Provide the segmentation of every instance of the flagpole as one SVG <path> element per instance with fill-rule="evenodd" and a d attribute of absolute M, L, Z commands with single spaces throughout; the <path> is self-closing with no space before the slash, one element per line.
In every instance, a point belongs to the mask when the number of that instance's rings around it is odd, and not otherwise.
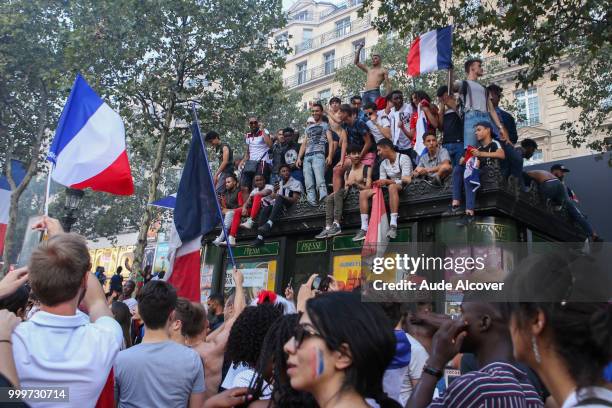
<path fill-rule="evenodd" d="M 45 197 L 44 204 L 44 216 L 48 216 L 49 199 L 50 195 L 51 178 L 51 174 L 53 169 L 53 164 L 49 162 L 48 171 L 48 175 L 47 180 Z"/>
<path fill-rule="evenodd" d="M 213 192 L 216 197 L 215 185 L 212 176 L 208 159 L 207 154 L 206 148 L 203 140 L 201 134 L 195 106 L 195 103 L 192 103 L 192 108 L 193 122 L 198 132 L 199 137 L 203 152 L 208 168 L 208 174 L 213 191 Z M 236 264 L 231 246 L 228 236 L 224 221 L 223 212 L 222 214 L 221 208 L 217 199 L 215 199 L 217 210 L 220 217 L 222 229 L 227 242 L 227 246 L 231 262 L 234 268 L 236 268 Z"/>

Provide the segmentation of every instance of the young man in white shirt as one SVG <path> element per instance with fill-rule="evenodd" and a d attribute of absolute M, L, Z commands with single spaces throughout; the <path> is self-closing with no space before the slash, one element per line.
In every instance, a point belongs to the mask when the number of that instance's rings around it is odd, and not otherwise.
<path fill-rule="evenodd" d="M 204 400 L 204 371 L 202 361 L 199 354 L 190 348 L 171 340 L 171 329 L 179 327 L 177 315 L 177 291 L 167 282 L 158 280 L 147 283 L 138 294 L 138 310 L 145 326 L 145 332 L 142 343 L 120 352 L 114 364 L 116 402 L 118 407 L 202 407 Z"/>
<path fill-rule="evenodd" d="M 403 93 L 398 90 L 394 90 L 389 96 L 393 105 L 389 116 L 391 132 L 391 137 L 395 150 L 410 157 L 413 162 L 416 162 L 417 156 L 413 149 L 412 140 L 412 134 L 410 130 L 410 119 L 413 113 L 413 109 L 412 105 L 404 102 Z"/>
<path fill-rule="evenodd" d="M 253 186 L 254 177 L 259 174 L 262 174 L 267 182 L 270 182 L 271 167 L 272 161 L 269 155 L 269 150 L 272 148 L 273 142 L 268 130 L 260 127 L 260 123 L 256 117 L 249 117 L 249 124 L 250 132 L 245 134 L 245 142 L 247 149 L 239 168 L 243 168 L 247 161 L 258 161 L 256 172 L 248 172 L 242 171 L 240 183 L 243 196 L 243 201 L 247 199 L 249 193 Z"/>
<path fill-rule="evenodd" d="M 372 184 L 381 187 L 387 186 L 389 194 L 390 220 L 389 230 L 386 236 L 390 239 L 397 237 L 397 226 L 399 206 L 399 193 L 411 182 L 412 168 L 412 162 L 409 156 L 395 151 L 393 144 L 390 140 L 385 138 L 381 140 L 377 143 L 378 156 L 383 160 L 380 165 L 380 178 Z M 375 193 L 374 189 L 361 190 L 359 199 L 361 218 L 361 229 L 353 239 L 353 241 L 360 241 L 364 240 L 367 232 L 369 219 L 369 200 Z"/>
<path fill-rule="evenodd" d="M 20 324 L 12 335 L 13 351 L 17 372 L 22 387 L 67 387 L 69 391 L 69 402 L 61 404 L 67 407 L 94 407 L 104 386 L 116 356 L 123 344 L 123 335 L 121 327 L 114 319 L 99 282 L 90 272 L 91 262 L 85 239 L 77 234 L 65 234 L 57 220 L 44 216 L 36 227 L 46 229 L 50 237 L 48 241 L 43 241 L 32 254 L 29 265 L 29 278 L 32 289 L 40 301 L 40 310 L 28 321 Z M 42 407 L 56 406 L 57 402 L 30 402 L 31 406 Z M 78 310 L 79 306 L 88 314 Z"/>

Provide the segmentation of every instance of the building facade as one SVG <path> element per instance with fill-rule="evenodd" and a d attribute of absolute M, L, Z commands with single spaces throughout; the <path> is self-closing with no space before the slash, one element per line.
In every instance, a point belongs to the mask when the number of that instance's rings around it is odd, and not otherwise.
<path fill-rule="evenodd" d="M 379 34 L 370 24 L 376 9 L 360 17 L 358 13 L 362 6 L 363 0 L 348 0 L 342 3 L 308 0 L 299 0 L 287 11 L 288 19 L 286 27 L 273 33 L 274 38 L 285 41 L 292 50 L 286 57 L 286 64 L 283 74 L 284 85 L 290 89 L 294 89 L 302 93 L 302 102 L 306 109 L 308 101 L 325 100 L 338 93 L 340 86 L 334 79 L 336 70 L 353 63 L 355 51 L 361 43 L 365 44 L 361 59 L 367 58 L 369 49 L 378 42 Z"/>

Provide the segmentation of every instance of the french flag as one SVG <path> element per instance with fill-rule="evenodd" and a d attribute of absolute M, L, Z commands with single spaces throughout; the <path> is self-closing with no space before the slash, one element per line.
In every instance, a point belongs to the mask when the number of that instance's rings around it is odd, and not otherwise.
<path fill-rule="evenodd" d="M 9 215 L 11 195 L 11 188 L 9 183 L 7 177 L 3 176 L 0 179 L 0 257 L 4 249 L 4 245 L 6 230 L 9 219 Z M 25 175 L 25 170 L 22 163 L 17 160 L 11 160 L 11 171 L 12 177 L 16 185 L 20 185 Z"/>
<path fill-rule="evenodd" d="M 427 32 L 417 37 L 412 44 L 407 57 L 408 75 L 415 77 L 425 73 L 443 69 L 450 69 L 452 66 L 452 25 L 447 27 Z"/>
<path fill-rule="evenodd" d="M 135 191 L 126 149 L 124 124 L 120 116 L 107 105 L 91 88 L 79 73 L 60 117 L 58 127 L 47 158 L 53 164 L 52 179 L 63 185 L 78 189 L 89 188 L 118 195 L 131 195 Z"/>
<path fill-rule="evenodd" d="M 203 236 L 214 229 L 221 221 L 217 206 L 217 197 L 200 133 L 198 126 L 195 122 L 192 126 L 192 139 L 189 151 L 180 181 L 174 206 L 174 215 L 173 226 L 170 239 L 170 249 L 169 254 L 170 268 L 163 278 L 177 289 L 178 296 L 199 302 L 201 298 L 200 285 L 200 255 L 201 241 Z"/>
<path fill-rule="evenodd" d="M 382 190 L 378 185 L 373 188 L 375 192 L 372 198 L 372 206 L 370 218 L 368 225 L 368 229 L 362 249 L 362 257 L 366 257 L 375 256 L 379 257 L 383 255 L 386 249 L 389 240 L 387 236 L 389 228 L 389 222 L 387 218 L 384 196 Z"/>

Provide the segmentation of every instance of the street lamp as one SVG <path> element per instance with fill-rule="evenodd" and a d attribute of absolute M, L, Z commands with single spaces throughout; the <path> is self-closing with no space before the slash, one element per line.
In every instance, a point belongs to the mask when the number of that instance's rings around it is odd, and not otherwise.
<path fill-rule="evenodd" d="M 78 211 L 82 198 L 84 194 L 84 191 L 76 189 L 70 188 L 66 188 L 65 204 L 64 207 L 65 215 L 61 218 L 61 222 L 65 232 L 70 232 L 73 225 L 77 219 L 76 214 Z"/>

